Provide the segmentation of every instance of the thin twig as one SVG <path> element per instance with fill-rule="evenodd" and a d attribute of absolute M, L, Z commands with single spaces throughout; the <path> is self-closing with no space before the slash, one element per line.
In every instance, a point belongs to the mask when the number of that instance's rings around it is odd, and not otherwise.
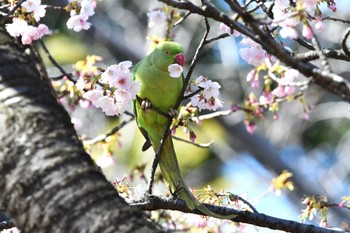
<path fill-rule="evenodd" d="M 152 194 L 153 185 L 154 181 L 154 178 L 157 167 L 159 163 L 160 157 L 161 152 L 162 152 L 167 138 L 170 134 L 170 127 L 172 122 L 169 118 L 165 130 L 163 134 L 162 141 L 161 139 L 160 145 L 154 157 L 153 164 L 152 162 L 151 174 L 147 189 L 147 193 L 150 194 Z"/>
<path fill-rule="evenodd" d="M 329 20 L 339 22 L 350 24 L 350 20 L 341 19 L 328 16 L 325 17 L 324 18 L 323 16 L 322 21 L 327 20 Z"/>
<path fill-rule="evenodd" d="M 314 46 L 310 43 L 308 41 L 304 40 L 299 37 L 295 39 L 294 40 L 304 47 L 310 50 L 315 50 Z"/>
<path fill-rule="evenodd" d="M 62 74 L 67 77 L 67 79 L 73 82 L 73 83 L 77 83 L 76 82 L 72 77 L 72 76 L 65 71 L 52 56 L 45 44 L 43 40 L 41 39 L 39 39 L 39 43 L 40 43 L 44 51 L 52 64 L 57 67 Z"/>
<path fill-rule="evenodd" d="M 197 117 L 193 117 L 194 122 L 196 120 L 194 119 L 199 119 L 200 121 L 205 120 L 211 119 L 216 117 L 223 116 L 227 116 L 233 113 L 235 111 L 229 110 L 225 110 L 223 111 L 219 111 L 203 115 Z"/>
<path fill-rule="evenodd" d="M 348 47 L 346 43 L 348 38 L 350 34 L 350 26 L 346 31 L 343 37 L 341 42 L 342 48 L 345 54 L 349 57 L 350 57 L 350 52 Z"/>
<path fill-rule="evenodd" d="M 253 205 L 243 198 L 238 195 L 228 192 L 229 198 L 233 198 L 241 201 L 245 204 L 255 213 L 259 213 Z"/>
<path fill-rule="evenodd" d="M 177 109 L 181 104 L 184 99 L 184 94 L 186 90 L 190 80 L 195 67 L 197 63 L 199 54 L 203 48 L 205 44 L 205 42 L 208 36 L 210 29 L 210 27 L 208 21 L 206 17 L 204 17 L 205 25 L 206 29 L 201 41 L 197 48 L 193 58 L 191 62 L 189 70 L 184 81 L 184 83 L 178 99 L 175 105 L 175 109 Z"/>
<path fill-rule="evenodd" d="M 231 35 L 227 33 L 222 33 L 224 34 L 220 34 L 220 35 L 209 38 L 205 41 L 205 44 L 208 44 L 213 42 L 214 41 L 229 37 L 231 36 Z"/>
<path fill-rule="evenodd" d="M 172 138 L 176 139 L 176 140 L 190 144 L 200 148 L 210 148 L 211 146 L 214 142 L 213 140 L 207 143 L 196 143 L 186 139 L 172 135 Z"/>
<path fill-rule="evenodd" d="M 311 40 L 313 45 L 315 48 L 317 53 L 319 53 L 319 58 L 321 61 L 322 69 L 328 72 L 331 72 L 331 68 L 329 63 L 326 57 L 323 53 L 322 50 L 320 43 L 318 39 L 314 33 L 313 31 L 313 36 Z"/>
<path fill-rule="evenodd" d="M 84 140 L 84 145 L 91 145 L 100 142 L 104 141 L 109 137 L 115 134 L 116 133 L 126 125 L 132 121 L 134 120 L 134 116 L 132 115 L 133 116 L 128 119 L 124 120 L 119 124 L 106 133 L 102 135 L 100 135 L 94 138 L 88 140 Z"/>
<path fill-rule="evenodd" d="M 182 17 L 176 22 L 173 24 L 173 28 L 174 27 L 182 23 L 187 17 L 191 15 L 191 12 L 188 12 L 187 14 Z"/>
<path fill-rule="evenodd" d="M 198 89 L 195 91 L 183 97 L 183 99 L 188 99 L 200 93 L 202 90 L 200 87 L 199 89 Z"/>

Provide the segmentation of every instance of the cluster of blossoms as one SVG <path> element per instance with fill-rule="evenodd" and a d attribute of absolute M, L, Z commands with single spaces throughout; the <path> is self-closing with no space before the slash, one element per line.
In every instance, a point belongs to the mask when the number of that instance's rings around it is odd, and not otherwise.
<path fill-rule="evenodd" d="M 101 77 L 100 82 L 107 85 L 103 87 L 97 84 L 96 84 L 94 88 L 84 93 L 83 96 L 86 99 L 90 100 L 95 107 L 103 109 L 102 110 L 105 114 L 109 116 L 114 115 L 118 115 L 126 111 L 130 107 L 132 99 L 136 99 L 136 94 L 139 89 L 139 84 L 132 80 L 130 68 L 133 64 L 129 61 L 125 61 L 115 65 L 111 65 L 102 73 Z"/>
<path fill-rule="evenodd" d="M 320 225 L 322 227 L 327 227 L 327 218 L 329 207 L 326 196 L 306 196 L 302 202 L 302 204 L 306 205 L 306 208 L 302 210 L 302 213 L 300 217 L 303 222 L 307 220 L 308 218 L 311 222 L 312 221 L 318 212 L 321 218 Z"/>
<path fill-rule="evenodd" d="M 204 110 L 206 109 L 211 110 L 215 110 L 223 106 L 222 104 L 223 102 L 218 98 L 219 96 L 219 89 L 222 87 L 216 82 L 212 81 L 207 78 L 203 76 L 199 76 L 194 82 L 194 85 L 198 87 L 201 91 L 199 93 L 191 97 L 191 102 L 193 106 L 198 107 L 199 110 Z M 193 89 L 193 86 L 189 87 Z M 188 92 L 190 94 L 189 89 Z"/>
<path fill-rule="evenodd" d="M 240 43 L 243 47 L 239 49 L 240 57 L 249 64 L 255 67 L 247 74 L 247 81 L 256 92 L 261 92 L 257 98 L 255 94 L 250 93 L 248 98 L 241 107 L 233 106 L 232 110 L 237 110 L 242 109 L 246 111 L 245 123 L 249 133 L 253 133 L 256 129 L 256 119 L 264 119 L 264 111 L 267 110 L 274 113 L 274 119 L 278 119 L 277 113 L 279 109 L 279 103 L 281 99 L 292 100 L 297 96 L 297 90 L 296 85 L 298 77 L 300 76 L 299 71 L 287 67 L 280 64 L 276 58 L 265 51 L 262 46 L 251 39 L 242 35 L 243 37 Z M 334 0 L 292 0 L 274 0 L 273 12 L 274 18 L 271 26 L 274 27 L 278 26 L 279 30 L 279 35 L 283 38 L 290 38 L 295 39 L 299 37 L 296 26 L 302 22 L 303 28 L 301 34 L 307 39 L 311 39 L 314 34 L 314 30 L 320 32 L 325 29 L 322 20 L 322 13 L 318 5 L 324 2 L 334 12 L 336 9 Z M 236 37 L 241 35 L 224 24 L 220 24 L 220 30 Z M 308 120 L 308 113 L 311 107 L 300 97 L 299 99 L 303 107 L 304 118 Z M 314 29 L 309 21 L 315 20 Z M 287 50 L 291 50 L 282 43 L 281 43 Z"/>
<path fill-rule="evenodd" d="M 6 24 L 6 29 L 9 34 L 14 37 L 21 37 L 21 40 L 24 45 L 31 44 L 32 42 L 41 38 L 45 35 L 49 33 L 49 28 L 44 24 L 40 23 L 40 19 L 46 15 L 46 11 L 47 5 L 43 5 L 40 0 L 24 0 L 21 4 L 15 11 L 12 23 Z M 79 3 L 78 1 L 71 1 L 66 8 L 67 11 L 70 11 L 70 16 L 71 16 L 67 22 L 67 27 L 76 31 L 86 30 L 90 28 L 91 24 L 87 22 L 90 16 L 94 15 L 94 10 L 95 4 L 93 0 L 83 0 Z M 9 10 L 14 9 L 21 2 L 17 1 L 10 1 L 11 3 Z"/>
<path fill-rule="evenodd" d="M 16 17 L 13 18 L 13 22 L 9 24 L 6 24 L 6 29 L 9 34 L 14 37 L 20 37 L 21 35 L 21 40 L 24 45 L 31 44 L 35 40 L 42 38 L 46 34 L 48 34 L 49 30 L 45 24 L 39 24 L 40 18 L 44 17 L 46 13 L 46 5 L 42 5 L 40 0 L 25 0 L 17 11 Z M 36 25 L 31 25 L 27 23 L 32 21 L 36 21 Z"/>
<path fill-rule="evenodd" d="M 296 27 L 301 21 L 303 25 L 302 34 L 306 39 L 311 39 L 314 34 L 312 27 L 309 21 L 310 19 L 314 19 L 316 22 L 313 28 L 318 32 L 324 31 L 324 25 L 322 22 L 322 13 L 317 5 L 322 1 L 314 0 L 302 0 L 292 1 L 295 3 L 293 7 L 290 0 L 276 0 L 273 9 L 274 20 L 272 26 L 278 26 L 282 28 L 279 32 L 282 38 L 289 38 L 294 39 L 298 38 L 298 33 Z M 336 11 L 336 9 L 334 0 L 325 0 L 326 4 L 332 11 Z"/>
<path fill-rule="evenodd" d="M 78 32 L 82 30 L 87 30 L 91 27 L 91 23 L 87 22 L 89 18 L 95 14 L 94 10 L 95 6 L 95 1 L 91 0 L 82 0 L 78 5 L 76 1 L 72 1 L 66 8 L 70 13 L 70 17 L 67 22 L 66 24 L 68 28 Z"/>

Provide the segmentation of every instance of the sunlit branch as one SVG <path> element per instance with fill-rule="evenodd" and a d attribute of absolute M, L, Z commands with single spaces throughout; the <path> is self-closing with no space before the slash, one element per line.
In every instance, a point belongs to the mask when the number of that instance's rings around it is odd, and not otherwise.
<path fill-rule="evenodd" d="M 172 135 L 172 139 L 173 138 L 179 141 L 194 145 L 195 146 L 201 148 L 209 148 L 214 142 L 213 140 L 207 143 L 196 143 L 186 139 Z"/>
<path fill-rule="evenodd" d="M 237 216 L 230 221 L 252 224 L 262 227 L 290 232 L 307 233 L 339 233 L 343 231 L 333 230 L 289 220 L 274 217 L 263 214 L 246 211 L 239 211 L 234 209 L 221 206 L 217 206 L 208 204 L 204 204 L 208 209 L 221 215 L 227 215 L 236 214 Z M 201 212 L 195 209 L 191 210 L 187 207 L 184 201 L 180 199 L 166 198 L 151 195 L 139 200 L 131 203 L 131 205 L 143 211 L 148 210 L 148 211 L 164 209 L 169 210 L 175 210 L 180 211 L 184 213 L 191 213 L 200 215 L 204 215 Z"/>

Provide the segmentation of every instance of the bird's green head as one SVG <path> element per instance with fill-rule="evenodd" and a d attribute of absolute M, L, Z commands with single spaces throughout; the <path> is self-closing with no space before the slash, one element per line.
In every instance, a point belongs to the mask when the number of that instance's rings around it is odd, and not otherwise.
<path fill-rule="evenodd" d="M 184 52 L 182 47 L 179 43 L 175 42 L 165 41 L 167 42 L 162 42 L 157 45 L 152 53 L 152 59 L 153 63 L 157 69 L 164 71 L 168 71 L 168 66 L 174 63 L 176 63 L 182 66 L 184 65 L 185 59 L 183 52 Z"/>

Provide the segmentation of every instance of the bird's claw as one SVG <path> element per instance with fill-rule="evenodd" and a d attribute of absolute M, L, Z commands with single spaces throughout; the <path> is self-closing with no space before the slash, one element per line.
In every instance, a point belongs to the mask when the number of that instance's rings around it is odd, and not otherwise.
<path fill-rule="evenodd" d="M 152 106 L 151 102 L 147 99 L 143 100 L 142 99 L 141 105 L 141 109 L 145 110 L 146 111 L 150 110 L 151 106 Z"/>
<path fill-rule="evenodd" d="M 174 118 L 178 115 L 178 111 L 176 109 L 172 108 L 171 107 L 168 114 L 173 118 Z"/>

